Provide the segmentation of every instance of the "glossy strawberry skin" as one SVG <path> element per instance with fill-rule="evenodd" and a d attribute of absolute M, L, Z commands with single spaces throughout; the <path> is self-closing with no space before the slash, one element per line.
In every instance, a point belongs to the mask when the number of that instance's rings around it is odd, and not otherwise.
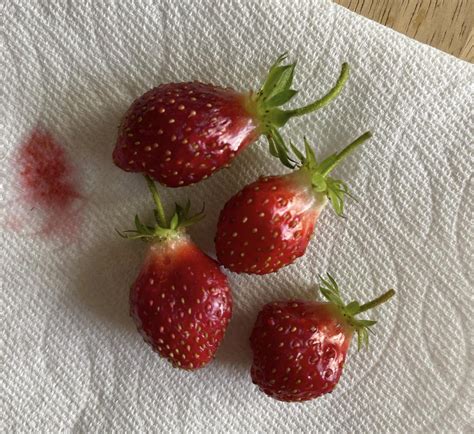
<path fill-rule="evenodd" d="M 120 125 L 118 138 L 113 155 L 113 160 L 117 166 L 127 171 L 140 172 L 169 187 L 177 187 L 192 184 L 206 178 L 219 169 L 231 163 L 234 157 L 259 136 L 257 121 L 246 109 L 248 97 L 232 90 L 196 82 L 164 84 L 145 93 L 132 104 Z"/>
<path fill-rule="evenodd" d="M 303 401 L 312 399 L 332 391 L 340 378 L 352 336 L 352 330 L 344 321 L 339 312 L 329 303 L 324 303 L 300 300 L 287 301 L 268 303 L 259 313 L 249 341 L 253 352 L 253 363 L 251 369 L 252 381 L 266 394 L 280 401 Z"/>
<path fill-rule="evenodd" d="M 265 274 L 273 272 L 291 263 L 297 258 L 303 255 L 312 236 L 317 218 L 326 202 L 325 196 L 318 199 L 312 190 L 309 175 L 304 169 L 285 176 L 263 177 L 246 187 L 227 202 L 220 214 L 215 239 L 217 257 L 221 264 L 232 271 L 238 273 Z"/>
<path fill-rule="evenodd" d="M 232 313 L 232 298 L 226 277 L 221 271 L 217 263 L 206 255 L 184 235 L 177 238 L 158 242 L 151 245 L 144 265 L 130 292 L 130 307 L 131 315 L 144 339 L 162 356 L 166 358 L 175 366 L 190 370 L 200 368 L 212 360 L 224 334 Z"/>

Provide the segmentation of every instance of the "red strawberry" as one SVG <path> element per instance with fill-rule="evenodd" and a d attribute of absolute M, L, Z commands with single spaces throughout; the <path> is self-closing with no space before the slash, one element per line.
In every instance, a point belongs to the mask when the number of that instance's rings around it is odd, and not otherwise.
<path fill-rule="evenodd" d="M 233 90 L 196 82 L 163 84 L 149 91 L 135 101 L 128 110 L 120 126 L 118 138 L 113 154 L 114 164 L 127 171 L 142 172 L 165 185 L 175 187 L 191 184 L 206 178 L 219 169 L 229 164 L 238 153 L 264 133 L 271 141 L 274 136 L 280 137 L 277 129 L 285 124 L 290 118 L 311 112 L 325 105 L 339 94 L 348 76 L 348 66 L 344 63 L 338 82 L 326 96 L 307 106 L 298 109 L 283 111 L 278 107 L 289 101 L 296 93 L 291 87 L 295 64 L 281 65 L 286 56 L 282 55 L 273 65 L 265 83 L 259 92 L 239 93 Z"/>
<path fill-rule="evenodd" d="M 329 177 L 328 175 L 344 157 L 372 135 L 367 132 L 345 148 L 342 152 L 332 155 L 318 164 L 311 148 L 305 140 L 306 158 L 293 146 L 294 153 L 301 159 L 300 167 L 295 172 L 282 176 L 263 177 L 246 187 L 230 199 L 220 213 L 215 241 L 218 260 L 227 268 L 238 273 L 265 274 L 273 272 L 291 263 L 304 254 L 313 232 L 316 221 L 329 199 L 338 215 L 342 215 L 344 195 L 350 194 L 344 182 Z"/>
<path fill-rule="evenodd" d="M 202 212 L 188 219 L 189 202 L 185 209 L 178 206 L 171 222 L 167 223 L 156 189 L 152 181 L 148 179 L 149 186 L 152 192 L 156 206 L 155 213 L 157 225 L 153 227 L 143 225 L 136 216 L 136 230 L 123 234 L 128 238 L 140 238 L 152 241 L 146 259 L 138 277 L 130 289 L 130 312 L 142 336 L 160 355 L 166 358 L 175 366 L 190 370 L 200 368 L 211 361 L 221 341 L 232 314 L 232 298 L 227 279 L 216 262 L 201 251 L 191 240 L 183 229 L 202 217 Z"/>
<path fill-rule="evenodd" d="M 251 369 L 252 380 L 266 394 L 283 401 L 302 401 L 309 400 L 330 392 L 334 389 L 340 378 L 349 346 L 354 332 L 358 334 L 359 349 L 363 344 L 368 345 L 368 330 L 376 321 L 355 319 L 355 316 L 384 302 L 394 295 L 393 289 L 371 302 L 361 305 L 354 301 L 346 305 L 342 301 L 337 284 L 328 273 L 328 280 L 322 279 L 321 292 L 330 302 L 321 302 L 301 300 L 293 300 L 269 303 L 259 313 L 250 338 L 251 347 L 253 352 L 253 363 Z"/>

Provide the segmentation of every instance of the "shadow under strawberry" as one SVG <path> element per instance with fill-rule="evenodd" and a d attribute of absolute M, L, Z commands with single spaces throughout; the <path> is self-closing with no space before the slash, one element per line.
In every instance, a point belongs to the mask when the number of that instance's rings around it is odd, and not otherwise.
<path fill-rule="evenodd" d="M 129 313 L 129 282 L 133 281 L 134 274 L 139 268 L 143 246 L 124 243 L 122 239 L 117 239 L 113 236 L 101 238 L 100 242 L 93 245 L 77 261 L 77 273 L 74 280 L 73 297 L 84 311 L 117 328 L 134 331 L 135 327 Z"/>
<path fill-rule="evenodd" d="M 245 309 L 234 309 L 233 316 L 227 329 L 223 340 L 216 354 L 213 364 L 219 364 L 226 365 L 232 369 L 242 372 L 248 373 L 252 360 L 252 356 L 248 341 L 251 331 L 252 324 L 257 313 L 257 309 L 255 309 L 255 314 L 243 311 Z"/>

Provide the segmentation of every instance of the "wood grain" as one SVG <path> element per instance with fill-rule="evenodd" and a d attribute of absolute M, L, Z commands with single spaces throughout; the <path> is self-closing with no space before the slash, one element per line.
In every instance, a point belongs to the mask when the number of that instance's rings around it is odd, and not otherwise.
<path fill-rule="evenodd" d="M 421 42 L 426 43 L 467 61 L 474 62 L 474 0 L 335 0 L 335 2 L 347 8 L 407 35 Z"/>

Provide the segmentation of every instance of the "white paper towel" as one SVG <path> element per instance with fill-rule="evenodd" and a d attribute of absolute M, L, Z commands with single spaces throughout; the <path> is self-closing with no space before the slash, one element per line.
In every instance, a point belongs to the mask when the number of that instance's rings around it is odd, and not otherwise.
<path fill-rule="evenodd" d="M 4 3 L 2 21 L 3 33 L 1 168 L 2 186 L 2 349 L 2 431 L 93 432 L 115 431 L 208 432 L 472 432 L 473 426 L 473 195 L 473 66 L 416 42 L 325 1 L 228 1 L 36 2 L 27 0 Z M 120 116 L 135 97 L 161 82 L 197 79 L 244 90 L 257 87 L 277 55 L 287 50 L 298 62 L 296 81 L 299 105 L 325 93 L 335 81 L 343 60 L 351 64 L 351 78 L 341 96 L 326 109 L 291 122 L 282 132 L 300 144 L 305 134 L 323 156 L 341 148 L 369 128 L 375 137 L 339 168 L 337 174 L 348 182 L 361 203 L 347 202 L 345 221 L 327 209 L 318 224 L 315 238 L 304 258 L 276 274 L 265 277 L 229 275 L 235 299 L 235 315 L 216 360 L 207 368 L 193 374 L 174 369 L 145 346 L 128 315 L 128 287 L 138 273 L 145 245 L 119 239 L 113 228 L 129 228 L 135 211 L 145 215 L 152 205 L 142 177 L 117 170 L 110 159 Z M 379 319 L 368 351 L 351 350 L 340 384 L 331 395 L 300 405 L 280 403 L 262 395 L 251 383 L 249 373 L 251 359 L 247 339 L 257 312 L 264 302 L 287 297 L 312 297 L 318 274 L 329 271 L 336 276 L 348 299 L 366 300 L 393 286 L 397 291 L 396 298 L 370 315 Z M 21 202 L 14 156 L 19 144 L 37 123 L 50 130 L 65 147 L 76 168 L 79 188 L 84 197 L 78 234 L 45 237 L 35 231 L 36 217 Z M 207 218 L 191 231 L 198 245 L 212 254 L 217 213 L 229 197 L 260 174 L 285 173 L 285 169 L 269 158 L 263 141 L 240 156 L 232 167 L 193 187 L 162 192 L 167 203 L 188 197 L 207 203 Z M 5 224 L 13 214 L 22 224 Z"/>

